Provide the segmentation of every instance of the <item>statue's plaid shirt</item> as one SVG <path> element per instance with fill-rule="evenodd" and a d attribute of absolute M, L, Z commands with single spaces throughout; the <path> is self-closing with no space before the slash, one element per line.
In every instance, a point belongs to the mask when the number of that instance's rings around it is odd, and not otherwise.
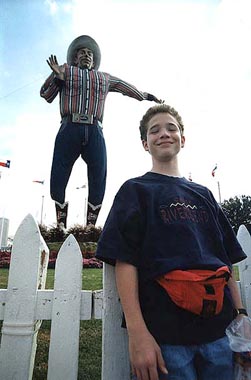
<path fill-rule="evenodd" d="M 65 81 L 58 80 L 53 72 L 48 78 L 43 85 L 41 89 L 40 94 L 46 101 L 50 103 L 54 100 L 58 93 L 60 93 L 60 112 L 62 117 L 68 115 L 75 113 L 82 113 L 92 115 L 102 122 L 106 97 L 109 92 L 118 92 L 122 94 L 136 99 L 140 101 L 144 100 L 148 100 L 148 94 L 140 91 L 134 86 L 118 78 L 106 73 L 95 70 L 81 69 L 77 67 L 65 64 Z"/>

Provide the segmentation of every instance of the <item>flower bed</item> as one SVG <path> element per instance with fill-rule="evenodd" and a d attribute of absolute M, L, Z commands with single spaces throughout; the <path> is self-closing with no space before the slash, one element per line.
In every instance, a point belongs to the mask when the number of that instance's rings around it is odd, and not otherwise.
<path fill-rule="evenodd" d="M 83 268 L 102 268 L 102 262 L 94 257 L 95 253 L 95 251 L 84 250 L 83 252 L 82 250 L 83 262 Z M 11 257 L 11 251 L 0 251 L 0 268 L 9 268 Z M 53 250 L 51 250 L 49 255 L 49 259 L 48 268 L 53 269 L 55 268 L 55 264 L 58 252 L 59 251 Z"/>

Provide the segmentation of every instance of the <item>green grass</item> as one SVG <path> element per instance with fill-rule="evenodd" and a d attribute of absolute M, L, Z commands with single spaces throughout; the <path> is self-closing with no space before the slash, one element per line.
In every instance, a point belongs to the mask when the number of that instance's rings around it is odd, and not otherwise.
<path fill-rule="evenodd" d="M 78 380 L 96 380 L 101 379 L 101 354 L 102 328 L 102 324 L 101 320 L 92 320 L 88 321 L 81 321 L 80 326 L 79 360 L 79 367 Z M 33 380 L 45 380 L 47 377 L 47 372 L 48 356 L 50 336 L 50 331 L 51 321 L 43 321 L 38 334 L 38 342 L 33 375 Z M 89 290 L 95 290 L 102 289 L 102 269 L 93 268 L 89 269 L 85 268 L 82 273 L 82 289 Z M 0 288 L 7 288 L 8 276 L 8 269 L 0 269 Z M 47 274 L 46 289 L 53 289 L 54 279 L 54 269 L 48 269 Z"/>
<path fill-rule="evenodd" d="M 85 268 L 82 272 L 82 289 L 89 290 L 93 290 L 102 289 L 102 269 L 94 268 Z M 7 287 L 9 270 L 1 268 L 0 271 L 0 289 L 8 288 Z M 54 269 L 48 269 L 47 272 L 46 285 L 46 289 L 53 289 L 54 287 Z"/>
<path fill-rule="evenodd" d="M 236 281 L 239 281 L 239 269 L 237 265 L 233 265 L 233 270 Z"/>
<path fill-rule="evenodd" d="M 80 326 L 79 349 L 79 361 L 78 380 L 97 380 L 101 379 L 101 361 L 102 351 L 101 347 L 102 341 L 102 322 L 99 320 L 92 320 L 88 321 L 81 321 Z M 49 344 L 50 338 L 50 329 L 51 321 L 43 321 L 43 322 L 38 334 L 38 342 L 32 380 L 45 380 L 47 377 Z M 67 337 L 65 343 L 67 345 Z"/>
<path fill-rule="evenodd" d="M 89 290 L 93 290 L 102 289 L 102 270 L 97 268 L 84 268 L 82 272 L 82 289 Z M 52 269 L 48 269 L 47 271 L 46 288 L 49 289 L 53 289 L 54 287 L 54 270 Z M 0 274 L 1 276 L 1 272 L 0 270 Z"/>
<path fill-rule="evenodd" d="M 9 271 L 10 270 L 6 269 L 1 268 L 0 271 L 0 289 L 4 289 L 7 288 L 8 278 Z"/>

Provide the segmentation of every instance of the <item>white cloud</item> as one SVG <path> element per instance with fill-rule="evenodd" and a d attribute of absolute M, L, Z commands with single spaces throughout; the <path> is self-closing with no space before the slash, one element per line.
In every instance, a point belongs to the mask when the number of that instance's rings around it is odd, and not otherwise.
<path fill-rule="evenodd" d="M 59 7 L 57 1 L 53 0 L 45 0 L 46 7 L 47 5 L 49 8 L 49 12 L 50 10 L 51 15 L 55 15 L 58 11 Z"/>
<path fill-rule="evenodd" d="M 59 0 L 61 1 L 55 0 L 45 0 L 45 5 L 49 7 L 50 14 L 53 15 L 57 14 L 61 9 L 64 13 L 66 13 L 70 14 L 72 11 L 74 7 L 74 1 L 70 0 L 71 1 L 65 1 Z"/>

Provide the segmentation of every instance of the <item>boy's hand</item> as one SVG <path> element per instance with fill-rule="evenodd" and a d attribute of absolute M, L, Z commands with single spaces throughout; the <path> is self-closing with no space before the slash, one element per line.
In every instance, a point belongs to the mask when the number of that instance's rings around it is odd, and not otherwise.
<path fill-rule="evenodd" d="M 64 65 L 60 66 L 57 61 L 57 59 L 55 55 L 51 55 L 48 60 L 46 60 L 48 64 L 52 70 L 56 75 L 56 77 L 62 80 L 64 80 L 64 77 L 65 69 Z"/>
<path fill-rule="evenodd" d="M 166 374 L 168 373 L 162 356 L 160 348 L 150 333 L 147 330 L 146 332 L 129 335 L 129 347 L 130 359 L 133 373 L 137 380 L 159 380 L 158 369 L 163 373 Z"/>

